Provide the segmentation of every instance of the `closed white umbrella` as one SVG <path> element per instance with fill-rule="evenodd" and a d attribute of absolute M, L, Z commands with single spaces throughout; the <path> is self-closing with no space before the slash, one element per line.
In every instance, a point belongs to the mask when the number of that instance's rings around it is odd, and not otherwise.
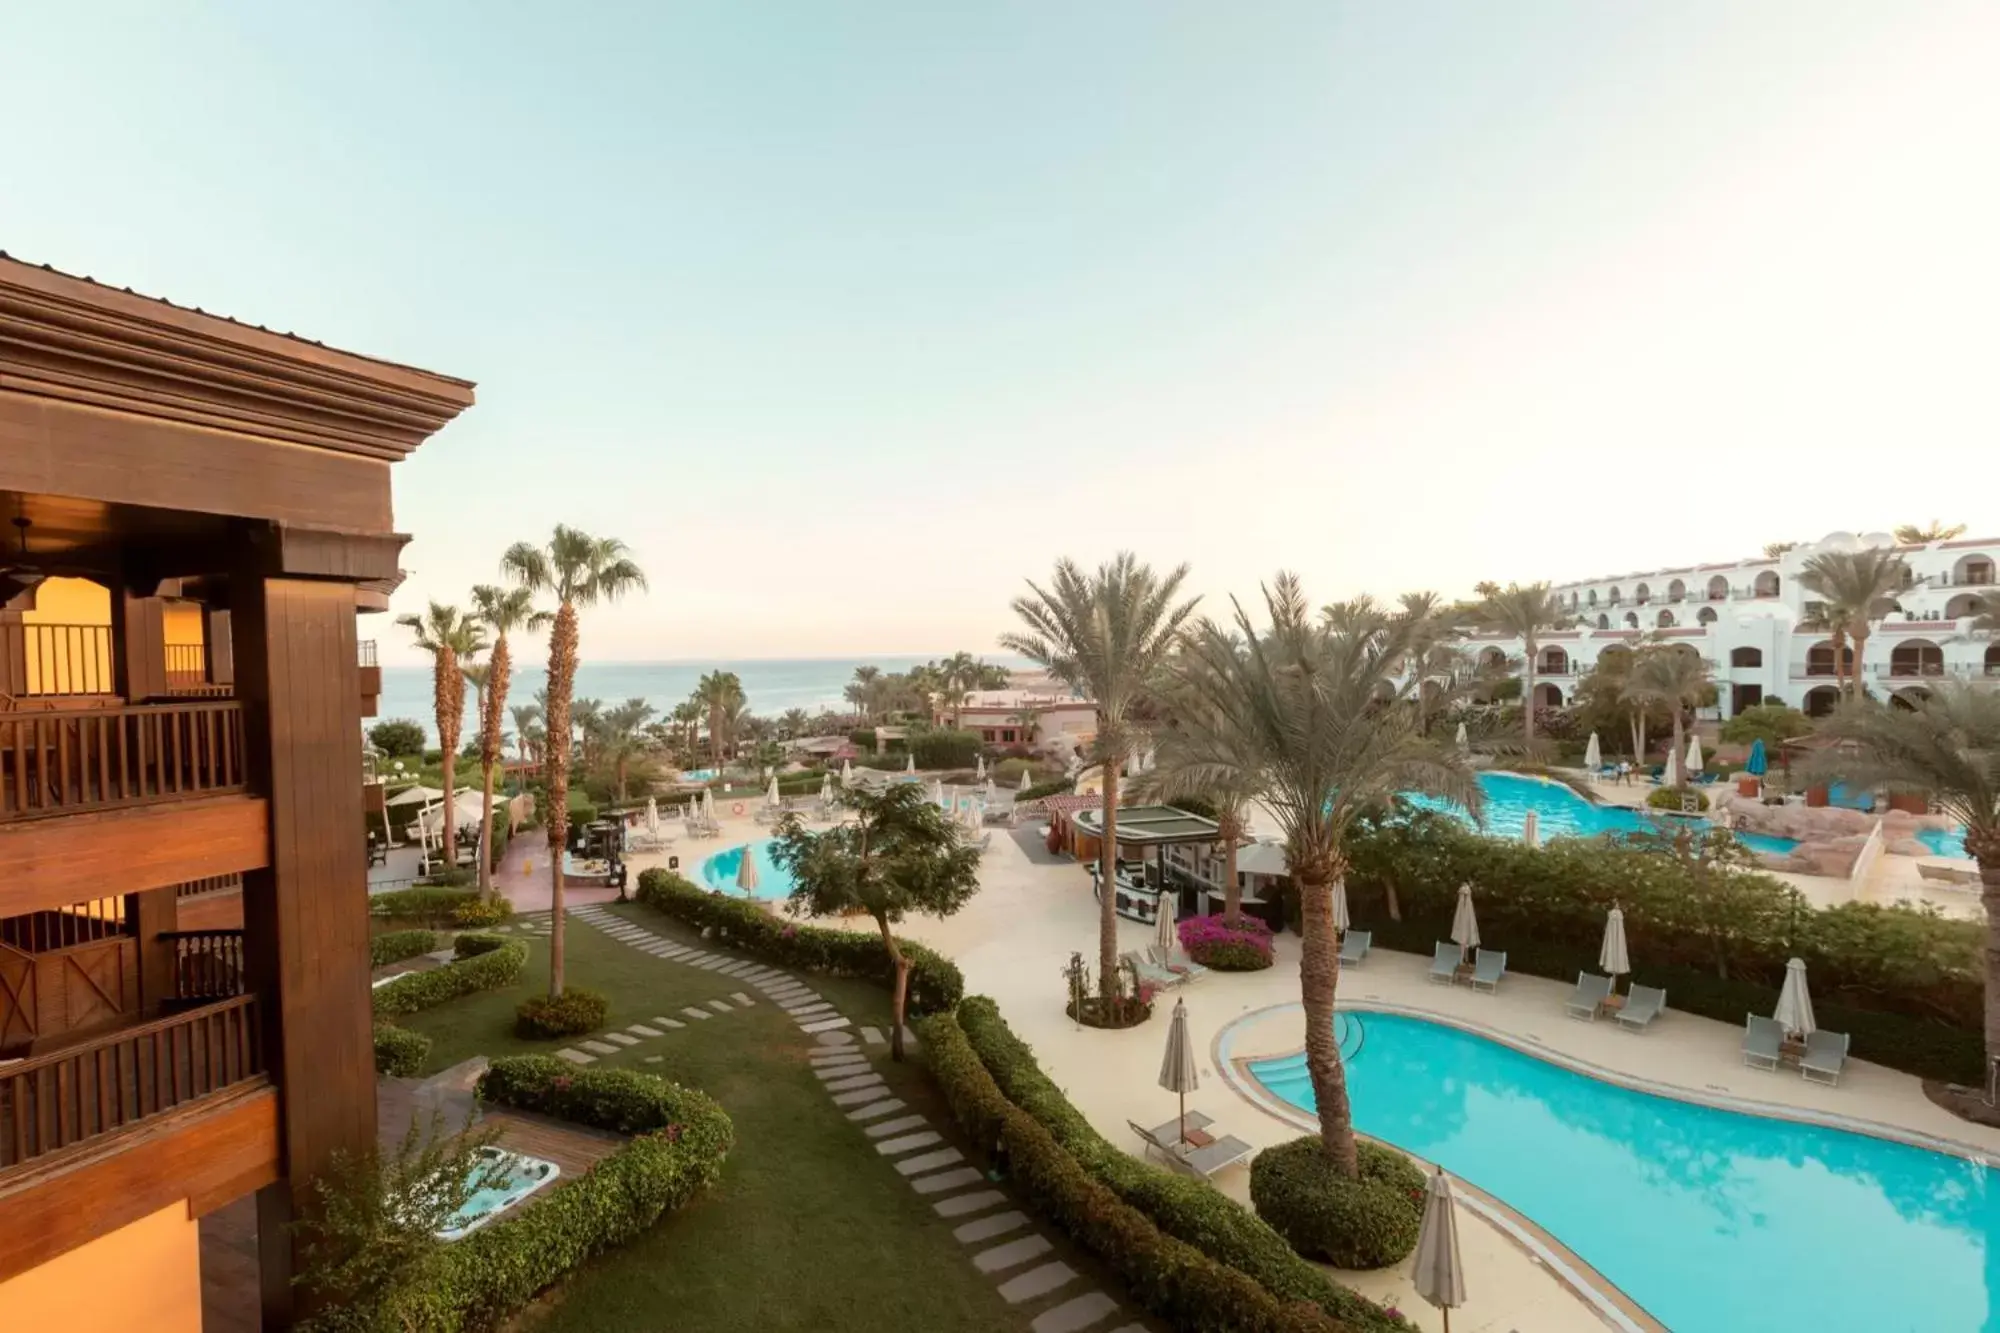
<path fill-rule="evenodd" d="M 1030 774 L 1030 770 L 1024 767 L 1021 773 L 1017 789 L 1017 791 L 1024 792 L 1031 786 Z"/>
<path fill-rule="evenodd" d="M 912 752 L 906 761 L 906 766 L 905 770 L 906 774 L 914 774 L 916 770 L 914 762 L 914 754 Z"/>
<path fill-rule="evenodd" d="M 1159 1082 L 1164 1089 L 1176 1092 L 1180 1099 L 1180 1138 L 1183 1143 L 1186 1139 L 1185 1097 L 1187 1093 L 1198 1089 L 1198 1071 L 1184 1001 L 1177 999 L 1170 1024 L 1168 1040 Z"/>
<path fill-rule="evenodd" d="M 660 820 L 657 802 L 656 798 L 649 795 L 647 803 L 645 820 L 648 833 L 657 836 L 660 826 Z"/>
<path fill-rule="evenodd" d="M 1462 951 L 1475 948 L 1480 944 L 1480 939 L 1473 902 L 1471 885 L 1466 883 L 1461 885 L 1456 906 L 1451 933 L 1451 940 L 1460 946 Z"/>
<path fill-rule="evenodd" d="M 1812 1033 L 1816 1026 L 1807 983 L 1806 965 L 1802 959 L 1795 957 L 1789 960 L 1779 1000 L 1773 1018 L 1792 1036 L 1803 1039 Z"/>
<path fill-rule="evenodd" d="M 841 782 L 843 787 L 852 785 L 853 777 L 852 767 L 850 761 L 844 760 L 841 772 Z"/>
<path fill-rule="evenodd" d="M 1426 1197 L 1415 1254 L 1413 1274 L 1415 1289 L 1422 1298 L 1443 1312 L 1445 1333 L 1450 1333 L 1449 1312 L 1466 1302 L 1465 1276 L 1456 1233 L 1454 1196 L 1448 1178 L 1440 1167 L 1432 1176 L 1426 1190 Z"/>
<path fill-rule="evenodd" d="M 833 798 L 831 773 L 823 776 L 823 781 L 820 796 L 822 803 L 831 803 Z"/>
<path fill-rule="evenodd" d="M 1525 812 L 1523 823 L 1523 842 L 1530 847 L 1539 847 L 1538 813 L 1532 810 Z"/>
<path fill-rule="evenodd" d="M 1596 732 L 1592 731 L 1588 737 L 1584 759 L 1585 768 L 1593 771 L 1602 766 L 1602 756 L 1599 738 Z"/>
<path fill-rule="evenodd" d="M 1468 749 L 1469 745 L 1467 729 L 1465 724 L 1461 721 L 1456 730 L 1456 743 L 1461 751 Z"/>
<path fill-rule="evenodd" d="M 986 776 L 986 767 L 983 754 L 976 756 L 975 776 L 976 780 L 984 780 Z"/>
<path fill-rule="evenodd" d="M 753 895 L 760 884 L 752 847 L 747 845 L 742 848 L 736 880 L 737 887 L 748 895 Z"/>
<path fill-rule="evenodd" d="M 1599 965 L 1612 979 L 1614 991 L 1618 977 L 1631 971 L 1622 909 L 1615 906 L 1608 913 L 1600 952 Z"/>
<path fill-rule="evenodd" d="M 1176 929 L 1176 903 L 1173 894 L 1163 892 L 1159 897 L 1156 924 L 1156 944 L 1163 953 L 1172 954 L 1179 946 L 1179 939 Z"/>
<path fill-rule="evenodd" d="M 1670 786 L 1678 786 L 1680 782 L 1680 756 L 1670 750 L 1666 757 L 1661 779 L 1663 785 Z"/>
<path fill-rule="evenodd" d="M 951 808 L 947 805 L 942 780 L 934 779 L 930 791 L 930 800 L 941 808 Z"/>
<path fill-rule="evenodd" d="M 1351 927 L 1348 900 L 1344 878 L 1334 880 L 1332 888 L 1332 909 L 1335 928 L 1339 932 L 1344 932 Z"/>
<path fill-rule="evenodd" d="M 986 802 L 991 803 L 996 795 L 995 785 L 990 777 L 984 781 L 983 798 Z"/>
<path fill-rule="evenodd" d="M 782 805 L 782 801 L 777 778 L 773 776 L 770 780 L 767 796 L 767 802 L 770 807 L 775 809 Z"/>
<path fill-rule="evenodd" d="M 1698 773 L 1702 770 L 1704 763 L 1703 755 L 1698 736 L 1691 736 L 1687 752 L 1686 763 L 1686 771 L 1691 774 Z"/>
<path fill-rule="evenodd" d="M 716 819 L 714 801 L 714 794 L 712 788 L 704 791 L 702 799 L 704 819 L 713 824 Z"/>

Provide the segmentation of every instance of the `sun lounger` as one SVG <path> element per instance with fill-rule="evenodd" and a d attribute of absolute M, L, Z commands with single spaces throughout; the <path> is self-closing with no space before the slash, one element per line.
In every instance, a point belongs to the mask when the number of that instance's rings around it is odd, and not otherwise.
<path fill-rule="evenodd" d="M 1611 978 L 1598 974 L 1580 972 L 1573 995 L 1566 1001 L 1566 1011 L 1569 1017 L 1583 1021 L 1594 1021 L 1600 1007 L 1609 994 L 1612 984 Z"/>
<path fill-rule="evenodd" d="M 1440 942 L 1435 945 L 1434 956 L 1428 975 L 1432 983 L 1451 984 L 1455 978 L 1457 968 L 1462 960 L 1462 950 L 1458 945 L 1446 942 Z"/>
<path fill-rule="evenodd" d="M 1747 1017 L 1742 1052 L 1744 1063 L 1753 1067 L 1776 1069 L 1779 1062 L 1784 1032 L 1777 1022 L 1769 1018 L 1753 1014 Z"/>
<path fill-rule="evenodd" d="M 1617 1012 L 1617 1020 L 1620 1026 L 1635 1031 L 1644 1031 L 1665 1007 L 1666 995 L 1664 989 L 1634 984 L 1624 1006 Z"/>
<path fill-rule="evenodd" d="M 1161 967 L 1132 951 L 1121 955 L 1121 960 L 1132 967 L 1140 984 L 1151 984 L 1162 987 L 1169 987 L 1181 984 L 1188 979 L 1186 975 Z"/>
<path fill-rule="evenodd" d="M 1497 993 L 1497 986 L 1504 975 L 1507 955 L 1505 951 L 1492 951 L 1481 949 L 1476 952 L 1475 968 L 1470 984 L 1476 989 L 1481 989 L 1491 993 Z"/>
<path fill-rule="evenodd" d="M 1837 1084 L 1847 1056 L 1850 1039 L 1848 1034 L 1816 1030 L 1808 1035 L 1805 1052 L 1801 1060 L 1801 1074 L 1808 1081 L 1823 1082 L 1830 1085 Z"/>
<path fill-rule="evenodd" d="M 1344 967 L 1357 966 L 1364 961 L 1372 946 L 1372 932 L 1349 929 L 1343 938 L 1339 955 L 1340 964 Z"/>
<path fill-rule="evenodd" d="M 1252 1146 L 1233 1136 L 1216 1139 L 1201 1148 L 1174 1142 L 1178 1129 L 1177 1122 L 1150 1131 L 1128 1120 L 1128 1125 L 1146 1143 L 1148 1155 L 1156 1155 L 1172 1169 L 1206 1180 L 1230 1165 L 1247 1159 L 1254 1151 Z M 1196 1115 L 1189 1115 L 1189 1128 L 1204 1128 L 1213 1122 L 1202 1116 L 1198 1125 Z"/>
<path fill-rule="evenodd" d="M 1147 949 L 1147 958 L 1158 967 L 1186 975 L 1191 980 L 1207 974 L 1210 969 L 1192 960 L 1183 948 L 1177 947 L 1163 950 L 1156 947 Z"/>

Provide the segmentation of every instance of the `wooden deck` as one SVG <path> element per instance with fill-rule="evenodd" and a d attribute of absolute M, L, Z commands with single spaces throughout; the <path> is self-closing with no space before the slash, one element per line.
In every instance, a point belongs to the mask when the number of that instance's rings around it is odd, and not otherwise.
<path fill-rule="evenodd" d="M 200 1221 L 204 1333 L 258 1333 L 258 1267 L 255 1195 L 243 1197 Z M 563 1172 L 551 1190 L 581 1176 L 627 1141 L 621 1136 L 527 1113 L 493 1107 L 477 1118 L 479 1128 L 498 1128 L 500 1147 L 555 1163 Z M 448 1133 L 463 1128 L 475 1109 L 471 1089 L 479 1071 L 461 1065 L 427 1080 L 381 1079 L 377 1084 L 378 1141 L 384 1153 L 395 1151 L 412 1124 L 426 1124 L 435 1110 Z M 518 1207 L 528 1208 L 549 1191 L 542 1191 Z"/>

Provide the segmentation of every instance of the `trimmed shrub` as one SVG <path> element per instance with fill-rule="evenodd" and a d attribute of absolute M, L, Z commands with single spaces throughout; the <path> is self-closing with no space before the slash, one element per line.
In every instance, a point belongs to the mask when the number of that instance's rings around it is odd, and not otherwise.
<path fill-rule="evenodd" d="M 1236 926 L 1225 925 L 1222 914 L 1185 917 L 1176 924 L 1182 946 L 1194 962 L 1219 971 L 1254 971 L 1270 967 L 1273 961 L 1271 928 L 1256 917 L 1243 915 Z"/>
<path fill-rule="evenodd" d="M 1074 778 L 1062 777 L 1051 781 L 1033 785 L 1024 791 L 1018 793 L 1017 802 L 1027 802 L 1053 795 L 1067 793 L 1074 790 Z"/>
<path fill-rule="evenodd" d="M 1037 1117 L 1010 1102 L 976 1053 L 954 1014 L 927 1017 L 919 1026 L 930 1069 L 960 1125 L 975 1142 L 991 1145 L 1004 1163 L 1012 1186 L 1042 1215 L 1124 1277 L 1135 1298 L 1175 1328 L 1240 1330 L 1244 1333 L 1338 1333 L 1344 1329 L 1382 1330 L 1407 1329 L 1405 1322 L 1349 1293 L 1355 1314 L 1339 1320 L 1322 1307 L 1282 1297 L 1219 1257 L 1217 1233 L 1204 1233 L 1199 1245 L 1166 1233 L 1153 1217 L 1124 1199 L 1080 1160 Z M 1180 1180 L 1205 1196 L 1215 1219 L 1234 1211 L 1261 1228 L 1251 1215 L 1203 1182 Z M 1275 1251 L 1302 1270 L 1313 1272 L 1272 1235 Z"/>
<path fill-rule="evenodd" d="M 377 1023 L 373 1030 L 374 1059 L 377 1074 L 396 1077 L 414 1077 L 420 1070 L 432 1046 L 432 1040 L 425 1035 L 387 1023 Z"/>
<path fill-rule="evenodd" d="M 549 1055 L 524 1055 L 495 1059 L 477 1085 L 478 1096 L 484 1101 L 628 1135 L 659 1131 L 674 1123 L 679 1107 L 679 1087 L 654 1075 L 619 1069 L 580 1069 Z"/>
<path fill-rule="evenodd" d="M 894 984 L 894 967 L 878 934 L 812 927 L 774 915 L 753 901 L 703 890 L 677 874 L 658 868 L 644 871 L 638 879 L 637 900 L 693 928 L 712 932 L 736 949 L 787 966 L 820 974 L 863 978 L 888 988 Z M 963 976 L 953 962 L 921 944 L 899 939 L 899 947 L 910 965 L 907 1005 L 910 1016 L 948 1010 L 963 996 Z"/>
<path fill-rule="evenodd" d="M 475 896 L 460 903 L 453 909 L 452 916 L 454 924 L 460 927 L 479 927 L 499 924 L 510 919 L 513 913 L 513 907 L 509 901 L 497 895 L 491 899 L 482 900 Z"/>
<path fill-rule="evenodd" d="M 517 983 L 526 962 L 527 948 L 523 941 L 509 940 L 495 950 L 426 971 L 406 974 L 372 990 L 373 1012 L 379 1017 L 392 1017 L 426 1009 L 463 995 Z"/>
<path fill-rule="evenodd" d="M 373 917 L 419 921 L 432 928 L 445 927 L 454 924 L 454 914 L 461 905 L 477 897 L 476 893 L 461 889 L 431 886 L 420 886 L 370 895 L 369 910 Z"/>
<path fill-rule="evenodd" d="M 979 733 L 966 730 L 937 729 L 924 731 L 913 735 L 909 741 L 909 750 L 919 768 L 928 770 L 951 769 L 971 769 L 983 750 L 983 740 Z"/>
<path fill-rule="evenodd" d="M 570 987 L 558 996 L 537 995 L 526 1000 L 517 1007 L 516 1035 L 525 1039 L 552 1039 L 588 1033 L 603 1026 L 608 1014 L 608 999 L 600 993 L 579 987 Z"/>
<path fill-rule="evenodd" d="M 1706 811 L 1709 807 L 1708 796 L 1697 788 L 1660 787 L 1650 792 L 1646 799 L 1647 807 L 1679 813 L 1684 809 L 1684 800 L 1691 803 L 1693 812 Z"/>
<path fill-rule="evenodd" d="M 1401 1153 L 1372 1143 L 1357 1143 L 1359 1180 L 1351 1180 L 1337 1173 L 1323 1152 L 1317 1134 L 1264 1150 L 1251 1163 L 1251 1196 L 1257 1212 L 1302 1255 L 1346 1269 L 1377 1269 L 1399 1263 L 1415 1249 L 1420 1227 L 1425 1183 L 1423 1172 Z"/>
<path fill-rule="evenodd" d="M 1283 1303 L 1307 1303 L 1349 1328 L 1373 1331 L 1408 1327 L 1373 1303 L 1341 1286 L 1299 1256 L 1272 1227 L 1210 1185 L 1151 1166 L 1106 1141 L 1038 1066 L 1031 1049 L 1011 1032 L 991 999 L 974 995 L 961 1003 L 951 1023 L 1005 1099 L 1052 1135 L 1056 1143 L 1088 1175 L 1169 1235 L 1196 1247 L 1235 1274 L 1246 1276 L 1267 1298 Z M 937 1045 L 927 1033 L 925 1039 L 933 1072 L 940 1066 Z M 1194 1327 L 1235 1327 L 1227 1322 Z"/>
<path fill-rule="evenodd" d="M 454 956 L 458 959 L 476 957 L 503 947 L 509 942 L 507 937 L 491 933 L 469 932 L 456 936 L 453 945 Z"/>
<path fill-rule="evenodd" d="M 372 937 L 370 941 L 370 966 L 379 967 L 434 951 L 438 946 L 436 933 L 427 929 L 412 929 L 389 932 Z"/>

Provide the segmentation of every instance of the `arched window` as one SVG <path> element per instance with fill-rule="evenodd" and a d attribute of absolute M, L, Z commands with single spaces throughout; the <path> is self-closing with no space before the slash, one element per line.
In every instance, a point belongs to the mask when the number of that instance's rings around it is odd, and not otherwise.
<path fill-rule="evenodd" d="M 1697 623 L 1704 626 L 1714 624 L 1718 619 L 1718 613 L 1711 607 L 1704 606 L 1699 609 L 1696 617 Z"/>
<path fill-rule="evenodd" d="M 1636 612 L 1627 612 L 1624 616 L 1624 626 L 1629 629 L 1635 629 L 1639 628 L 1639 619 Z"/>
<path fill-rule="evenodd" d="M 1635 603 L 1642 605 L 1646 604 L 1650 599 L 1650 588 L 1647 583 L 1642 582 L 1636 586 L 1634 591 Z"/>
<path fill-rule="evenodd" d="M 1824 717 L 1833 712 L 1839 701 L 1839 691 L 1834 686 L 1818 686 L 1808 692 L 1803 702 L 1803 710 L 1808 716 L 1816 718 Z"/>
<path fill-rule="evenodd" d="M 1890 655 L 1890 676 L 1895 677 L 1913 677 L 1940 676 L 1944 673 L 1942 652 L 1938 645 L 1927 640 L 1915 639 L 1895 644 Z"/>
<path fill-rule="evenodd" d="M 1656 619 L 1656 626 L 1662 628 L 1669 628 L 1677 626 L 1677 622 L 1672 612 L 1664 609 L 1658 612 Z"/>
<path fill-rule="evenodd" d="M 1479 655 L 1479 662 L 1482 667 L 1496 669 L 1504 667 L 1506 662 L 1506 656 L 1502 650 L 1492 647 L 1482 649 Z"/>
<path fill-rule="evenodd" d="M 1534 699 L 1537 707 L 1552 708 L 1560 708 L 1563 704 L 1563 697 L 1560 687 L 1548 682 L 1540 682 L 1536 685 Z"/>
<path fill-rule="evenodd" d="M 1760 598 L 1774 598 L 1779 595 L 1781 584 L 1780 577 L 1773 571 L 1767 570 L 1758 573 L 1753 582 L 1754 595 Z"/>
<path fill-rule="evenodd" d="M 1599 600 L 1598 593 L 1594 588 L 1587 591 L 1587 605 L 1592 606 L 1596 606 Z"/>
<path fill-rule="evenodd" d="M 1685 596 L 1685 584 L 1681 579 L 1675 578 L 1668 584 L 1667 596 L 1670 601 L 1682 601 Z"/>
<path fill-rule="evenodd" d="M 1964 555 L 1954 565 L 1952 580 L 1953 585 L 1973 585 L 1990 586 L 1996 582 L 1995 563 L 1993 557 L 1982 553 Z"/>
<path fill-rule="evenodd" d="M 1597 617 L 1596 626 L 1601 630 L 1607 630 L 1612 626 L 1608 615 L 1602 613 Z"/>
<path fill-rule="evenodd" d="M 1943 612 L 1944 618 L 1951 619 L 1977 615 L 1984 609 L 1985 599 L 1978 594 L 1962 593 L 1954 596 L 1949 600 Z M 2000 598 L 1994 598 L 1995 609 L 2000 609 Z"/>
<path fill-rule="evenodd" d="M 1551 646 L 1541 650 L 1537 658 L 1536 669 L 1538 674 L 1547 675 L 1558 675 L 1567 674 L 1569 670 L 1569 659 L 1564 649 L 1558 646 Z"/>
<path fill-rule="evenodd" d="M 1822 640 L 1808 648 L 1806 663 L 1806 676 L 1833 676 L 1846 673 L 1853 666 L 1853 650 L 1851 644 L 1843 644 L 1839 665 L 1837 670 L 1834 648 L 1830 640 Z"/>
<path fill-rule="evenodd" d="M 1763 664 L 1763 656 L 1760 649 L 1753 647 L 1739 647 L 1731 651 L 1730 664 L 1732 668 L 1760 668 Z"/>
<path fill-rule="evenodd" d="M 1610 605 L 1617 605 L 1621 603 L 1622 597 L 1622 593 L 1619 586 L 1613 585 L 1608 592 L 1607 600 Z"/>
<path fill-rule="evenodd" d="M 1707 596 L 1709 600 L 1714 601 L 1726 600 L 1729 594 L 1730 586 L 1727 577 L 1720 575 L 1711 577 L 1707 586 Z"/>

